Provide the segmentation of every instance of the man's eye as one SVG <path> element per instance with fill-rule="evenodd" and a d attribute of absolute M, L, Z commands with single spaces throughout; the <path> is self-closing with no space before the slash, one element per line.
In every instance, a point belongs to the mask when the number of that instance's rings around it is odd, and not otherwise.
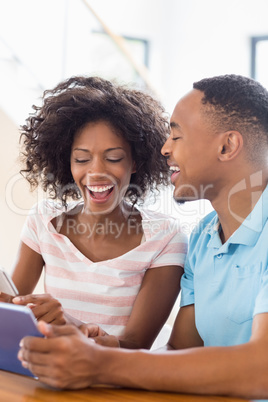
<path fill-rule="evenodd" d="M 181 139 L 181 137 L 173 137 L 172 140 L 175 141 L 179 139 Z"/>

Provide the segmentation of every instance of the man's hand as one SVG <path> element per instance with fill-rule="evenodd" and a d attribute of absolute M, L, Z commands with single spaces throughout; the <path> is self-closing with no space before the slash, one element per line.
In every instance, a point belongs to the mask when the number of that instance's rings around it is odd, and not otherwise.
<path fill-rule="evenodd" d="M 43 294 L 39 295 L 33 294 L 23 296 L 18 296 L 12 299 L 12 303 L 19 305 L 26 305 L 31 308 L 37 320 L 41 320 L 50 323 L 60 325 L 64 325 L 67 321 L 64 315 L 64 311 L 59 301 L 51 296 L 50 294 Z"/>
<path fill-rule="evenodd" d="M 21 348 L 18 354 L 18 357 L 24 367 L 32 371 L 34 375 L 38 377 L 41 382 L 53 387 L 63 389 L 76 389 L 88 387 L 94 383 L 94 378 L 97 372 L 95 365 L 96 357 L 95 359 L 96 350 L 100 348 L 82 333 L 79 329 L 72 325 L 59 326 L 47 324 L 43 322 L 38 322 L 38 330 L 47 338 L 29 337 L 24 337 L 20 343 Z"/>

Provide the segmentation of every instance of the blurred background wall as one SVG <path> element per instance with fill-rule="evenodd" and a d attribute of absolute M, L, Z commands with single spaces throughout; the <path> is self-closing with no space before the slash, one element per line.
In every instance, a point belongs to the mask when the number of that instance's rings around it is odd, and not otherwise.
<path fill-rule="evenodd" d="M 72 75 L 97 75 L 123 83 L 130 83 L 149 90 L 162 101 L 170 114 L 178 99 L 191 88 L 194 81 L 210 76 L 231 73 L 253 76 L 268 88 L 268 0 L 262 0 L 76 0 L 0 0 L 0 188 L 1 223 L 0 228 L 0 264 L 11 272 L 19 241 L 20 232 L 30 207 L 43 195 L 39 193 L 30 194 L 28 185 L 19 174 L 19 129 L 31 111 L 31 105 L 39 103 L 43 90 L 54 86 L 60 81 Z M 168 189 L 161 194 L 152 208 L 178 216 L 187 233 L 211 207 L 208 203 L 202 201 L 179 207 L 172 200 L 172 189 Z"/>

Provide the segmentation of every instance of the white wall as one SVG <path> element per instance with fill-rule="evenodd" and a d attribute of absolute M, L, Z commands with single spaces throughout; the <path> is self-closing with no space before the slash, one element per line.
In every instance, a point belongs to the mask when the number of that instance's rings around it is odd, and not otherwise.
<path fill-rule="evenodd" d="M 19 169 L 20 165 L 18 160 L 19 148 L 18 144 L 19 140 L 19 131 L 17 127 L 7 115 L 0 109 L 0 133 L 1 137 L 0 158 L 0 204 L 1 218 L 0 241 L 0 264 L 9 270 L 14 260 L 16 251 L 19 243 L 20 231 L 24 222 L 27 211 L 35 201 L 35 197 L 29 192 L 29 188 L 19 174 Z"/>
<path fill-rule="evenodd" d="M 143 38 L 150 41 L 150 72 L 153 83 L 158 89 L 167 108 L 170 113 L 179 97 L 190 89 L 194 81 L 207 76 L 229 73 L 250 74 L 250 36 L 268 34 L 268 0 L 110 0 L 88 0 L 102 20 L 116 34 Z M 75 74 L 105 74 L 108 60 L 100 65 L 98 71 L 91 71 L 92 61 L 97 57 L 96 53 L 92 54 L 91 35 L 92 30 L 101 30 L 101 26 L 81 0 L 0 0 L 0 35 L 23 63 L 31 73 L 34 84 L 38 83 L 45 88 L 52 87 L 63 78 Z M 31 104 L 26 94 L 27 108 L 21 118 L 26 114 Z M 68 4 L 68 14 L 65 15 L 64 4 Z M 25 106 L 20 100 L 21 108 Z"/>
<path fill-rule="evenodd" d="M 41 191 L 33 193 L 29 191 L 29 187 L 25 182 L 19 172 L 21 166 L 18 158 L 19 152 L 19 147 L 18 145 L 20 133 L 18 128 L 10 118 L 0 108 L 0 134 L 1 138 L 0 157 L 0 212 L 1 216 L 0 235 L 0 265 L 4 267 L 11 274 L 13 265 L 15 261 L 20 239 L 20 235 L 24 222 L 29 210 L 34 203 L 38 201 L 38 197 L 44 197 Z M 43 293 L 43 281 L 44 275 L 43 273 L 34 293 Z"/>
<path fill-rule="evenodd" d="M 268 35 L 268 0 L 137 0 L 133 1 L 119 0 L 91 0 L 89 4 L 92 4 L 109 26 L 119 34 L 138 36 L 151 40 L 151 48 L 150 68 L 154 82 L 161 92 L 167 109 L 171 112 L 179 97 L 192 88 L 192 82 L 205 77 L 221 74 L 232 73 L 246 75 L 250 75 L 250 37 L 258 35 Z"/>

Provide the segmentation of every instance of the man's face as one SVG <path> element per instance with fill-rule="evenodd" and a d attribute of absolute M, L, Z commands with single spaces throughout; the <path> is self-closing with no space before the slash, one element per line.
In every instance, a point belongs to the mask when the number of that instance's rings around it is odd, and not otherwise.
<path fill-rule="evenodd" d="M 220 147 L 220 137 L 214 132 L 202 113 L 203 106 L 201 101 L 203 96 L 202 92 L 198 90 L 193 90 L 178 102 L 171 117 L 171 133 L 162 149 L 162 154 L 167 157 L 169 165 L 174 172 L 170 178 L 175 187 L 174 194 L 174 198 L 179 202 L 183 202 L 202 198 L 211 199 L 214 193 L 219 180 L 220 165 L 218 159 L 218 154 Z"/>

